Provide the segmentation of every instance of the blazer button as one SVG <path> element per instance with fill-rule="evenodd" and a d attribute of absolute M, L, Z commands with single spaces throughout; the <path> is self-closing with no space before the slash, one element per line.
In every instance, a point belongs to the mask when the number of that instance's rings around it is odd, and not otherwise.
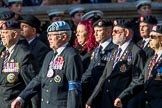
<path fill-rule="evenodd" d="M 148 104 L 148 101 L 145 101 L 145 104 Z"/>
<path fill-rule="evenodd" d="M 49 101 L 45 102 L 48 104 L 49 104 Z"/>
<path fill-rule="evenodd" d="M 145 91 L 143 92 L 146 94 L 149 92 Z"/>
<path fill-rule="evenodd" d="M 40 100 L 43 101 L 43 98 Z"/>
<path fill-rule="evenodd" d="M 106 91 L 107 92 L 109 92 L 108 88 Z"/>
<path fill-rule="evenodd" d="M 52 80 L 49 81 L 52 82 Z"/>
<path fill-rule="evenodd" d="M 110 83 L 110 80 L 107 81 Z"/>
<path fill-rule="evenodd" d="M 46 90 L 46 92 L 49 92 L 49 90 Z"/>

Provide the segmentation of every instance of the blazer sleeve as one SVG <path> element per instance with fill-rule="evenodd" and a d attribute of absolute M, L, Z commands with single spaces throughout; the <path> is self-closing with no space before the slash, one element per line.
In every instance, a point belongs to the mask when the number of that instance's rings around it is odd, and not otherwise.
<path fill-rule="evenodd" d="M 93 104 L 93 101 L 100 92 L 101 92 L 102 88 L 103 85 L 107 76 L 107 68 L 109 64 L 110 63 L 107 63 L 103 73 L 99 80 L 99 81 L 94 90 L 92 94 L 88 100 L 86 104 L 91 105 Z"/>
<path fill-rule="evenodd" d="M 81 103 L 81 76 L 83 69 L 83 68 L 80 56 L 79 55 L 75 55 L 73 56 L 68 56 L 67 63 L 66 78 L 67 76 L 68 82 L 68 91 L 67 104 L 67 108 L 79 108 L 79 106 Z"/>
<path fill-rule="evenodd" d="M 141 76 L 137 79 L 133 79 L 129 86 L 127 86 L 129 87 L 125 89 L 119 96 L 120 100 L 121 98 L 122 103 L 127 103 L 130 99 L 141 91 L 144 87 L 144 79 L 145 71 L 144 71 L 139 75 Z"/>
<path fill-rule="evenodd" d="M 21 61 L 20 64 L 20 73 L 22 78 L 26 85 L 35 77 L 38 72 L 37 73 L 35 67 L 37 67 L 37 65 L 34 61 L 34 56 L 32 54 L 28 53 L 26 54 L 22 54 L 25 56 L 23 56 Z"/>

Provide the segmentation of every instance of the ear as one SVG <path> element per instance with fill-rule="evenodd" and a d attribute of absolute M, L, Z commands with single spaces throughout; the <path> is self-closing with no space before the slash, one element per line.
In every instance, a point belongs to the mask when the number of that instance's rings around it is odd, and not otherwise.
<path fill-rule="evenodd" d="M 33 27 L 32 31 L 35 33 L 37 33 L 37 32 L 36 28 Z"/>
<path fill-rule="evenodd" d="M 126 28 L 125 31 L 125 36 L 128 37 L 130 33 L 129 29 Z"/>

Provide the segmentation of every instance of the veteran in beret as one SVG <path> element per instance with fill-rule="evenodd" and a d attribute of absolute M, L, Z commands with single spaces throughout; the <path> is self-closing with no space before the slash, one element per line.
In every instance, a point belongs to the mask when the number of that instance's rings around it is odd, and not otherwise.
<path fill-rule="evenodd" d="M 71 34 L 71 30 L 69 24 L 64 21 L 56 21 L 58 22 L 53 22 L 48 28 L 47 30 L 48 34 L 48 38 L 52 51 L 48 53 L 44 60 L 44 62 L 40 72 L 30 83 L 24 90 L 17 98 L 17 99 L 12 102 L 12 107 L 10 108 L 21 108 L 23 104 L 23 100 L 25 102 L 27 101 L 37 93 L 41 90 L 42 95 L 41 100 L 41 108 L 79 108 L 79 107 L 81 103 L 81 84 L 80 79 L 81 81 L 81 75 L 83 70 L 82 63 L 81 59 L 77 51 L 68 44 L 69 39 L 70 41 Z"/>
<path fill-rule="evenodd" d="M 0 77 L 0 102 L 1 108 L 11 108 L 11 102 L 15 99 L 31 80 L 36 75 L 36 71 L 35 67 L 37 67 L 37 66 L 34 61 L 35 61 L 33 56 L 28 48 L 29 47 L 24 46 L 24 42 L 22 45 L 21 42 L 23 41 L 20 41 L 20 31 L 21 33 L 20 27 L 20 23 L 19 23 L 15 21 L 7 21 L 1 25 L 1 37 L 3 45 L 4 46 L 1 52 L 0 53 Z M 29 108 L 32 106 L 27 106 L 30 104 L 25 102 L 25 108 Z"/>
<path fill-rule="evenodd" d="M 107 61 L 107 63 L 102 75 L 99 80 L 92 94 L 88 100 L 86 104 L 86 108 L 93 108 L 94 103 L 96 99 L 100 100 L 98 103 L 99 108 L 105 108 L 106 105 L 109 108 L 115 108 L 113 103 L 116 97 L 126 88 L 127 88 L 131 81 L 131 80 L 136 79 L 138 78 L 143 69 L 144 65 L 144 58 L 145 58 L 143 53 L 144 53 L 137 45 L 132 42 L 133 32 L 131 28 L 131 24 L 130 22 L 123 19 L 117 19 L 119 20 L 114 20 L 114 27 L 112 33 L 113 40 L 112 40 L 114 44 L 118 45 L 118 47 L 114 49 L 111 53 L 109 58 Z M 128 103 L 124 103 L 123 107 L 126 108 L 127 104 Z"/>
<path fill-rule="evenodd" d="M 154 50 L 153 49 L 149 47 L 149 42 L 150 40 L 149 35 L 153 26 L 157 24 L 157 20 L 156 17 L 152 16 L 141 16 L 139 20 L 140 20 L 139 25 L 139 27 L 140 35 L 142 39 L 138 42 L 137 41 L 137 45 L 143 49 L 146 54 L 146 58 L 147 58 L 151 57 L 154 53 Z"/>
<path fill-rule="evenodd" d="M 86 102 L 89 97 L 92 93 L 94 89 L 98 82 L 99 78 L 100 78 L 105 67 L 108 59 L 109 59 L 110 54 L 113 49 L 117 47 L 117 45 L 113 44 L 112 39 L 112 34 L 113 24 L 111 20 L 101 19 L 93 23 L 94 31 L 94 35 L 96 40 L 99 44 L 100 45 L 96 48 L 95 49 L 91 57 L 92 60 L 91 61 L 88 67 L 82 76 L 82 84 L 83 90 L 82 94 L 84 98 L 83 97 L 83 102 L 85 102 Z M 96 104 L 98 101 L 100 100 L 96 100 Z M 84 104 L 85 107 L 85 103 Z M 95 104 L 94 106 L 96 106 Z"/>
<path fill-rule="evenodd" d="M 150 46 L 155 52 L 155 53 L 146 63 L 145 67 L 143 71 L 138 79 L 132 81 L 130 85 L 121 93 L 115 101 L 114 104 L 117 107 L 122 107 L 124 102 L 128 101 L 134 96 L 141 91 L 144 91 L 143 106 L 140 108 L 161 108 L 162 104 L 162 67 L 162 25 L 153 26 L 152 30 L 150 33 L 150 43 L 149 41 Z"/>

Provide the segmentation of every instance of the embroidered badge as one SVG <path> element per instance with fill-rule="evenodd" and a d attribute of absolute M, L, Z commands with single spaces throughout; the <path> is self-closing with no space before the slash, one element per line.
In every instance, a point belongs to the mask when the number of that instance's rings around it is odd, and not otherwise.
<path fill-rule="evenodd" d="M 61 76 L 60 75 L 56 75 L 54 78 L 54 81 L 57 83 L 61 82 Z"/>
<path fill-rule="evenodd" d="M 9 83 L 13 83 L 16 82 L 16 75 L 12 73 L 11 73 L 7 75 L 7 80 Z"/>
<path fill-rule="evenodd" d="M 121 68 L 120 66 L 120 71 L 123 72 L 127 71 L 125 70 L 127 69 L 125 64 L 122 64 Z"/>

